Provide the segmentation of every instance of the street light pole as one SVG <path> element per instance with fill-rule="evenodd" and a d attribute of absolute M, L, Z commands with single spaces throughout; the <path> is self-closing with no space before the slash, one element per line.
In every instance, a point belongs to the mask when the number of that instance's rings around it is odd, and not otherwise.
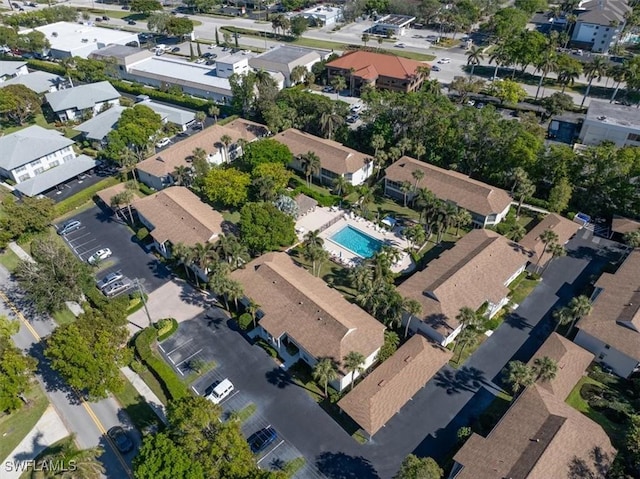
<path fill-rule="evenodd" d="M 134 283 L 137 287 L 148 319 L 150 327 L 153 323 L 150 315 L 142 286 L 138 278 L 134 279 Z"/>

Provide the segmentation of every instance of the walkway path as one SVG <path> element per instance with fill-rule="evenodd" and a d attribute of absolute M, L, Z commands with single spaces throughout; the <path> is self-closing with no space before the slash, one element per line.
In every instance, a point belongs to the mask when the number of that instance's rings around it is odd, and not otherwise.
<path fill-rule="evenodd" d="M 1 477 L 4 479 L 18 479 L 24 469 L 28 465 L 28 461 L 32 460 L 47 447 L 60 440 L 70 435 L 69 431 L 56 411 L 52 406 L 49 406 L 34 427 L 8 456 L 2 465 L 2 472 Z"/>
<path fill-rule="evenodd" d="M 21 247 L 18 244 L 14 242 L 10 242 L 8 245 L 10 250 L 19 257 L 19 259 L 33 263 L 35 262 L 31 256 Z"/>
<path fill-rule="evenodd" d="M 145 400 L 163 422 L 167 425 L 167 421 L 165 411 L 165 407 L 157 396 L 147 385 L 140 376 L 128 367 L 122 367 L 121 371 L 138 392 Z"/>
<path fill-rule="evenodd" d="M 522 208 L 539 213 L 547 214 L 551 214 L 550 213 L 549 211 L 539 207 L 534 206 L 529 204 L 524 203 L 521 205 L 521 209 Z M 515 201 L 512 201 L 511 204 L 513 206 L 518 207 L 519 203 Z"/>

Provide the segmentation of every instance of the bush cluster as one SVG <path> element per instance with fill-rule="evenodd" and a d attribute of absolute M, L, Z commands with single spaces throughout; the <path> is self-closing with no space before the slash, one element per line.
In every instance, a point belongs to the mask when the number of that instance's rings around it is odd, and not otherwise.
<path fill-rule="evenodd" d="M 81 206 L 92 199 L 96 194 L 99 191 L 119 183 L 117 178 L 110 177 L 95 184 L 66 199 L 61 201 L 55 205 L 55 211 L 56 217 L 61 216 Z"/>
<path fill-rule="evenodd" d="M 252 324 L 253 320 L 252 316 L 248 313 L 244 313 L 238 318 L 238 322 L 240 329 L 245 330 L 250 329 L 250 328 Z"/>

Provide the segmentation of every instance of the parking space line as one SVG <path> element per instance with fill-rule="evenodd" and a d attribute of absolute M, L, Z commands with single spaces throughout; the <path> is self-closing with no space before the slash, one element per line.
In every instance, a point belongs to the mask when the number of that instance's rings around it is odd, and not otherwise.
<path fill-rule="evenodd" d="M 84 246 L 97 241 L 98 240 L 94 238 L 84 243 L 77 245 L 72 245 L 72 249 L 73 247 L 76 251 L 80 248 Z"/>
<path fill-rule="evenodd" d="M 222 401 L 219 403 L 222 404 L 228 402 L 228 401 L 240 392 L 237 388 L 234 392 Z"/>
<path fill-rule="evenodd" d="M 195 387 L 196 386 L 191 386 L 192 390 L 198 395 L 200 395 L 200 394 Z"/>
<path fill-rule="evenodd" d="M 259 465 L 261 461 L 271 454 L 272 453 L 286 441 L 282 440 L 276 445 L 276 446 L 269 451 L 261 458 L 257 461 L 258 466 Z"/>
<path fill-rule="evenodd" d="M 193 340 L 193 338 L 190 338 L 190 339 L 181 344 L 177 346 L 172 350 L 165 354 L 168 356 L 169 356 L 178 349 L 185 345 Z M 164 352 L 164 349 L 163 350 Z"/>
<path fill-rule="evenodd" d="M 89 233 L 87 233 L 73 238 L 72 239 L 68 239 L 68 236 L 67 239 L 68 243 L 70 244 L 85 237 L 90 236 L 92 235 Z"/>
<path fill-rule="evenodd" d="M 175 365 L 178 367 L 179 365 L 184 363 L 201 352 L 202 350 L 202 348 L 200 349 Z M 184 375 L 180 370 L 178 371 L 183 375 Z"/>

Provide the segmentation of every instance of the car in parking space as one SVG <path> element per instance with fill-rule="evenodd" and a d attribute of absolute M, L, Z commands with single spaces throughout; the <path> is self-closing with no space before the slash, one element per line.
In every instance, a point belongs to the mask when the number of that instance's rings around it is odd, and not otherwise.
<path fill-rule="evenodd" d="M 443 58 L 437 61 L 439 62 L 436 63 L 443 64 L 447 64 L 451 62 L 451 59 L 449 58 Z"/>
<path fill-rule="evenodd" d="M 118 272 L 112 272 L 108 274 L 97 283 L 97 287 L 102 290 L 103 289 L 108 286 L 123 278 L 124 277 L 122 273 Z"/>
<path fill-rule="evenodd" d="M 202 58 L 217 58 L 217 54 L 210 52 L 205 52 L 202 56 Z"/>
<path fill-rule="evenodd" d="M 102 18 L 100 17 L 96 17 L 94 21 L 97 22 L 102 22 Z"/>
<path fill-rule="evenodd" d="M 76 220 L 72 220 L 65 223 L 58 229 L 57 233 L 62 236 L 66 235 L 67 234 L 80 228 L 82 224 L 81 223 L 80 221 Z"/>
<path fill-rule="evenodd" d="M 111 284 L 103 289 L 103 293 L 108 297 L 112 297 L 117 295 L 127 290 L 132 287 L 133 283 L 129 278 L 123 278 L 123 279 L 115 282 Z"/>
<path fill-rule="evenodd" d="M 276 430 L 270 425 L 265 428 L 261 429 L 250 436 L 247 440 L 248 443 L 253 454 L 257 454 L 265 449 L 277 439 L 278 435 Z"/>
<path fill-rule="evenodd" d="M 197 122 L 190 126 L 190 128 L 194 131 L 198 131 L 203 129 L 203 124 L 199 122 Z"/>
<path fill-rule="evenodd" d="M 350 115 L 346 118 L 346 122 L 351 124 L 356 123 L 359 119 L 359 115 L 355 114 L 351 115 Z"/>
<path fill-rule="evenodd" d="M 355 114 L 356 113 L 360 112 L 362 110 L 363 106 L 362 104 L 354 104 L 351 108 L 351 110 L 350 111 Z"/>
<path fill-rule="evenodd" d="M 432 71 L 437 71 L 435 72 L 441 71 L 440 67 L 436 66 L 438 65 L 433 65 L 431 68 Z"/>
<path fill-rule="evenodd" d="M 165 137 L 156 142 L 155 146 L 158 148 L 162 148 L 170 144 L 171 143 L 171 139 L 167 137 Z"/>
<path fill-rule="evenodd" d="M 205 391 L 205 398 L 211 401 L 215 404 L 218 404 L 234 390 L 234 386 L 229 379 L 226 378 L 221 381 L 217 381 L 210 385 Z"/>
<path fill-rule="evenodd" d="M 107 431 L 108 437 L 112 440 L 119 452 L 126 454 L 134 449 L 134 444 L 128 433 L 120 426 L 114 426 Z"/>
<path fill-rule="evenodd" d="M 394 45 L 394 46 L 398 48 L 405 48 L 406 46 L 406 44 L 401 42 L 399 42 Z"/>
<path fill-rule="evenodd" d="M 194 62 L 197 64 L 202 64 L 206 62 L 208 60 L 204 58 L 199 58 Z"/>
<path fill-rule="evenodd" d="M 322 91 L 326 93 L 332 93 L 334 92 L 334 88 L 331 86 L 325 86 Z"/>
<path fill-rule="evenodd" d="M 103 22 L 104 21 L 110 21 L 110 18 L 108 16 L 104 15 L 102 17 Z"/>
<path fill-rule="evenodd" d="M 171 48 L 170 52 L 173 53 L 179 52 L 180 51 L 180 47 L 176 47 L 178 46 Z"/>
<path fill-rule="evenodd" d="M 130 10 L 130 7 L 128 5 L 124 5 L 120 8 L 123 10 Z"/>
<path fill-rule="evenodd" d="M 89 264 L 94 264 L 98 262 L 106 259 L 113 255 L 109 248 L 104 248 L 99 250 L 98 250 L 91 255 L 87 260 Z"/>

